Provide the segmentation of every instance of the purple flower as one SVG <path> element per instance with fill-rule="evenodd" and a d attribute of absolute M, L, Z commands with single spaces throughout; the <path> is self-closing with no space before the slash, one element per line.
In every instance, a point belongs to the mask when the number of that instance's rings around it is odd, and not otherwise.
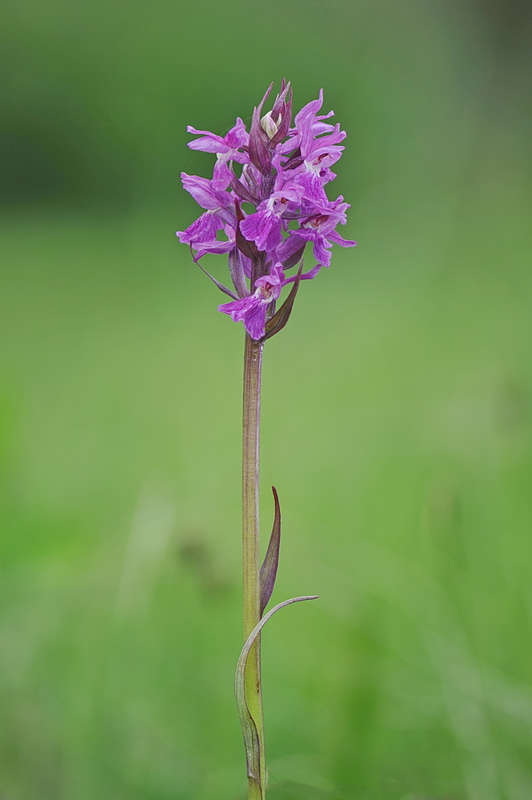
<path fill-rule="evenodd" d="M 301 246 L 302 242 L 311 241 L 313 245 L 313 255 L 319 265 L 330 267 L 331 255 L 330 249 L 334 243 L 344 247 L 351 247 L 356 245 L 356 241 L 344 239 L 335 229 L 338 224 L 345 224 L 346 220 L 345 212 L 349 206 L 340 195 L 333 203 L 324 203 L 320 206 L 315 207 L 316 213 L 302 221 L 300 228 L 291 232 L 292 247 Z"/>
<path fill-rule="evenodd" d="M 321 89 L 317 100 L 312 101 L 302 108 L 295 118 L 295 127 L 288 132 L 290 137 L 287 143 L 291 148 L 299 147 L 303 153 L 306 153 L 310 145 L 316 137 L 334 130 L 334 126 L 323 122 L 322 120 L 327 119 L 334 115 L 333 110 L 325 115 L 317 116 L 317 113 L 321 108 L 323 104 L 323 90 Z"/>
<path fill-rule="evenodd" d="M 249 135 L 246 130 L 244 122 L 241 118 L 237 118 L 235 126 L 229 130 L 225 137 L 220 136 L 207 131 L 195 129 L 193 126 L 187 126 L 187 132 L 199 135 L 199 139 L 192 140 L 188 145 L 191 149 L 207 152 L 211 152 L 223 156 L 228 160 L 232 159 L 241 163 L 245 163 L 250 160 L 244 154 L 239 152 L 239 149 L 248 144 L 249 139 Z"/>
<path fill-rule="evenodd" d="M 228 254 L 229 275 L 233 288 L 229 288 L 207 273 L 219 288 L 234 299 L 219 307 L 235 321 L 243 321 L 248 334 L 258 340 L 265 335 L 266 318 L 284 285 L 298 281 L 283 307 L 281 329 L 291 312 L 299 281 L 315 278 L 322 266 L 330 266 L 332 244 L 350 248 L 357 243 L 342 238 L 336 231 L 338 224 L 345 224 L 348 205 L 341 196 L 332 202 L 327 198 L 326 185 L 336 177 L 331 168 L 341 157 L 345 132 L 328 121 L 334 112 L 322 114 L 323 92 L 298 112 L 291 128 L 292 90 L 285 80 L 269 111 L 264 109 L 271 91 L 271 85 L 253 112 L 249 134 L 241 118 L 224 136 L 190 127 L 186 129 L 197 137 L 188 144 L 191 149 L 211 153 L 216 156 L 212 179 L 182 173 L 183 186 L 201 206 L 203 213 L 186 229 L 177 233 L 178 239 L 192 248 L 196 263 L 206 254 Z M 317 264 L 305 273 L 286 277 L 286 273 L 301 263 L 309 241 Z"/>
<path fill-rule="evenodd" d="M 251 295 L 219 306 L 218 310 L 230 316 L 235 322 L 243 321 L 246 330 L 253 339 L 260 340 L 265 334 L 266 317 L 268 306 L 280 296 L 281 290 L 286 281 L 281 263 L 276 264 L 268 275 L 257 279 L 255 283 L 255 292 Z"/>
<path fill-rule="evenodd" d="M 282 242 L 282 219 L 284 215 L 295 211 L 300 203 L 303 192 L 300 186 L 294 185 L 288 185 L 281 191 L 273 192 L 268 199 L 259 204 L 257 212 L 248 216 L 241 224 L 240 228 L 244 236 L 250 241 L 254 241 L 260 251 L 272 251 Z"/>
<path fill-rule="evenodd" d="M 214 238 L 221 227 L 216 230 L 211 238 L 197 238 L 190 242 L 184 242 L 190 244 L 193 249 L 197 251 L 194 259 L 195 263 L 207 253 L 220 254 L 225 254 L 229 253 L 236 248 L 236 233 L 234 228 L 229 225 L 221 225 L 228 239 L 222 239 Z M 184 241 L 183 235 L 192 229 L 196 223 L 193 223 L 186 231 L 178 234 L 180 241 Z"/>
<path fill-rule="evenodd" d="M 184 171 L 181 175 L 183 186 L 194 198 L 202 208 L 207 209 L 206 213 L 202 215 L 184 231 L 178 231 L 177 235 L 181 242 L 195 246 L 196 243 L 202 243 L 216 237 L 217 231 L 224 228 L 224 221 L 231 221 L 231 214 L 225 211 L 231 204 L 231 199 L 227 192 L 220 188 L 215 179 L 211 181 L 201 177 L 188 175 Z"/>
<path fill-rule="evenodd" d="M 224 137 L 203 130 L 199 130 L 187 125 L 187 132 L 199 135 L 199 138 L 188 143 L 189 148 L 196 150 L 217 154 L 217 162 L 214 169 L 214 178 L 223 179 L 231 178 L 231 172 L 226 166 L 229 161 L 235 161 L 241 164 L 249 163 L 249 154 L 240 149 L 244 148 L 248 149 L 249 135 L 241 118 L 237 118 L 235 125 Z"/>

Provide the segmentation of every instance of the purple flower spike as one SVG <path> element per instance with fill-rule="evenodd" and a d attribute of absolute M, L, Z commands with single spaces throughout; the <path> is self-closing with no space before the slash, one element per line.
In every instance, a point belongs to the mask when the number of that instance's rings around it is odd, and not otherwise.
<path fill-rule="evenodd" d="M 236 322 L 242 321 L 248 334 L 255 340 L 274 335 L 286 322 L 290 313 L 284 314 L 282 326 L 270 324 L 266 336 L 265 327 L 283 287 L 292 282 L 296 291 L 300 281 L 314 278 L 323 266 L 330 266 L 332 246 L 353 247 L 357 242 L 343 238 L 336 230 L 338 225 L 345 224 L 348 205 L 341 196 L 330 202 L 325 187 L 336 177 L 331 168 L 342 156 L 345 132 L 328 121 L 333 112 L 322 114 L 323 91 L 297 113 L 291 128 L 292 88 L 284 79 L 270 111 L 264 111 L 273 83 L 253 112 L 249 134 L 241 117 L 224 136 L 188 126 L 187 130 L 196 136 L 188 145 L 191 149 L 213 154 L 216 158 L 212 179 L 182 173 L 183 186 L 203 209 L 203 213 L 186 229 L 177 233 L 179 240 L 191 246 L 196 263 L 207 254 L 228 254 L 229 274 L 234 291 L 207 273 L 221 290 L 235 299 L 218 307 Z M 302 260 L 309 242 L 316 264 L 303 274 Z M 284 304 L 292 307 L 296 294 L 291 292 Z M 298 275 L 286 273 L 299 266 Z"/>

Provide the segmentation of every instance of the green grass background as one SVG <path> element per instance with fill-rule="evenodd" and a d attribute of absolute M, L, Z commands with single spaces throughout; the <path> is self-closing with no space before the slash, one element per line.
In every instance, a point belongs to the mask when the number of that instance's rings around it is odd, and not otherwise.
<path fill-rule="evenodd" d="M 192 221 L 197 209 L 179 188 L 179 170 L 208 176 L 212 157 L 187 150 L 186 123 L 223 133 L 239 114 L 247 119 L 270 80 L 293 79 L 296 107 L 313 98 L 319 88 L 349 134 L 335 187 L 352 205 L 345 234 L 360 241 L 357 249 L 335 252 L 331 269 L 302 286 L 289 328 L 266 345 L 263 424 L 263 530 L 267 534 L 273 512 L 269 486 L 275 482 L 284 508 L 282 558 L 274 599 L 315 592 L 321 600 L 281 612 L 264 633 L 264 678 L 271 800 L 529 800 L 532 795 L 532 676 L 530 567 L 532 556 L 532 379 L 529 120 L 526 88 L 529 17 L 521 2 L 331 1 L 144 2 L 7 2 L 4 22 L 2 265 L 0 271 L 0 566 L 0 797 L 13 800 L 239 800 L 245 785 L 242 742 L 232 695 L 232 674 L 240 647 L 239 479 L 242 330 L 216 311 L 220 297 L 173 235 Z M 222 257 L 208 263 L 222 277 Z"/>

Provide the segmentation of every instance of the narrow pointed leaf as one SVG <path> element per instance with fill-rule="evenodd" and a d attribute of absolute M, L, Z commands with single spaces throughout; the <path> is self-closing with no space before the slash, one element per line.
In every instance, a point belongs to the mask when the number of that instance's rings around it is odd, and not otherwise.
<path fill-rule="evenodd" d="M 236 243 L 239 250 L 245 255 L 252 260 L 258 257 L 259 252 L 254 242 L 246 239 L 240 231 L 240 222 L 245 218 L 239 202 L 235 202 L 235 207 L 237 220 L 236 235 Z"/>
<path fill-rule="evenodd" d="M 257 258 L 259 253 L 258 249 L 254 242 L 247 240 L 243 235 L 240 230 L 240 223 L 237 223 L 236 238 L 236 243 L 239 250 L 245 255 L 252 260 Z"/>
<path fill-rule="evenodd" d="M 281 513 L 278 495 L 276 488 L 272 485 L 272 490 L 275 506 L 273 527 L 267 550 L 260 572 L 260 609 L 261 617 L 269 601 L 273 591 L 278 567 L 280 546 L 281 530 Z"/>
<path fill-rule="evenodd" d="M 263 175 L 267 175 L 271 169 L 271 156 L 269 152 L 268 145 L 269 140 L 261 125 L 260 118 L 262 104 L 258 108 L 254 108 L 250 129 L 249 142 L 249 153 L 250 159 L 253 164 Z"/>
<path fill-rule="evenodd" d="M 275 120 L 278 113 L 281 113 L 281 123 L 277 132 L 272 138 L 270 145 L 272 149 L 277 146 L 286 136 L 290 127 L 292 112 L 292 101 L 293 97 L 292 90 L 289 83 L 284 87 L 282 87 L 282 92 L 279 99 L 283 99 L 279 109 L 275 105 L 272 111 L 272 115 Z"/>
<path fill-rule="evenodd" d="M 242 263 L 240 252 L 236 248 L 229 252 L 228 259 L 229 270 L 233 284 L 239 298 L 243 298 L 249 294 L 248 288 L 246 282 L 244 270 Z"/>
<path fill-rule="evenodd" d="M 287 323 L 290 317 L 301 279 L 302 266 L 301 266 L 295 279 L 294 284 L 288 296 L 282 305 L 270 320 L 266 323 L 265 330 L 265 340 L 279 332 Z"/>
<path fill-rule="evenodd" d="M 289 269 L 293 267 L 300 262 L 304 254 L 306 243 L 306 241 L 295 253 L 283 261 L 283 265 L 284 269 Z"/>
<path fill-rule="evenodd" d="M 238 660 L 235 675 L 234 691 L 243 734 L 246 753 L 247 771 L 248 777 L 258 785 L 261 791 L 261 797 L 265 796 L 265 787 L 261 786 L 260 771 L 260 750 L 257 729 L 248 707 L 245 690 L 245 675 L 248 657 L 252 647 L 265 624 L 280 609 L 293 603 L 316 599 L 318 596 L 301 596 L 281 602 L 266 613 L 254 628 L 247 639 L 243 647 Z"/>
<path fill-rule="evenodd" d="M 257 198 L 246 188 L 242 182 L 233 175 L 231 182 L 231 188 L 240 199 L 250 203 L 255 206 L 258 202 Z"/>

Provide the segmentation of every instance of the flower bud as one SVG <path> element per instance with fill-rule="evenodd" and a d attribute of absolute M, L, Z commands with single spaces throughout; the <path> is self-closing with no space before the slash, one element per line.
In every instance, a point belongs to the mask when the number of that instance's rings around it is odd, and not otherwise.
<path fill-rule="evenodd" d="M 261 128 L 265 131 L 267 135 L 270 140 L 275 136 L 278 131 L 281 120 L 281 115 L 278 115 L 277 122 L 272 118 L 271 113 L 266 113 L 261 119 Z"/>

